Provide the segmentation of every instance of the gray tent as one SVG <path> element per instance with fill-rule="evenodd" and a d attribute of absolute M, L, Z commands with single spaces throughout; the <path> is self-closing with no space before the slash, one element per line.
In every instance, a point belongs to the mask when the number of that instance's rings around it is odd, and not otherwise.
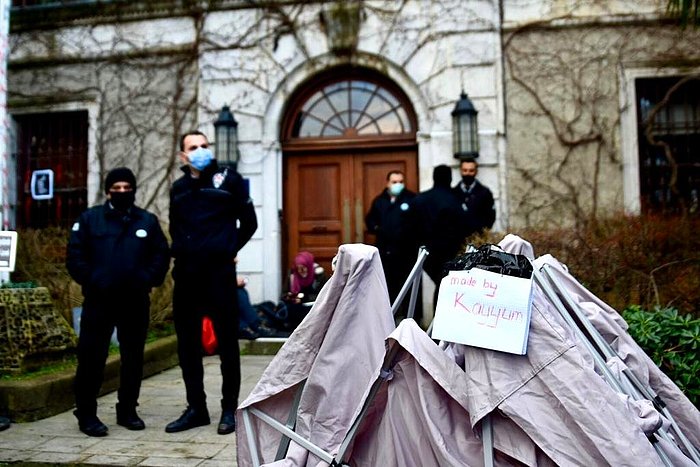
<path fill-rule="evenodd" d="M 337 269 L 304 322 L 286 342 L 238 413 L 238 461 L 240 465 L 334 465 L 342 460 L 350 465 L 384 466 L 483 465 L 493 452 L 493 465 L 693 465 L 669 439 L 659 439 L 656 449 L 647 438 L 659 425 L 646 423 L 638 410 L 598 373 L 588 346 L 561 316 L 558 305 L 539 285 L 535 287 L 528 351 L 524 357 L 454 344 L 437 345 L 411 320 L 404 320 L 395 331 L 381 266 L 375 248 L 362 245 L 343 245 L 339 251 Z M 686 412 L 678 422 L 697 447 L 698 412 L 677 389 L 643 354 L 624 331 L 624 323 L 612 309 L 602 307 L 609 321 L 618 325 L 605 333 L 609 339 L 622 347 L 629 365 L 642 367 L 659 393 Z M 509 249 L 530 253 L 532 249 L 517 238 L 507 237 L 501 244 Z M 275 421 L 297 439 L 291 442 L 269 424 Z M 604 304 L 579 290 L 577 296 L 589 299 L 588 303 Z M 492 446 L 482 440 L 482 425 L 492 427 L 483 437 L 492 440 Z M 571 291 L 581 286 L 572 277 Z"/>

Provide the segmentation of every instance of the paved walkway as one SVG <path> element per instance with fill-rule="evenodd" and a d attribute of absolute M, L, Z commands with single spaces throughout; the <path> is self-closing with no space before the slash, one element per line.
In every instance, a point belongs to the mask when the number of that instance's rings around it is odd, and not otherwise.
<path fill-rule="evenodd" d="M 115 406 L 116 402 L 116 392 L 100 397 L 98 415 L 110 429 L 108 437 L 90 438 L 79 431 L 72 410 L 46 419 L 30 423 L 12 424 L 10 428 L 0 433 L 0 464 L 11 463 L 38 465 L 55 465 L 60 464 L 83 465 L 156 466 L 236 466 L 236 434 L 218 435 L 216 431 L 220 414 L 220 387 L 219 356 L 205 357 L 205 385 L 212 424 L 183 432 L 170 434 L 164 432 L 165 425 L 179 416 L 185 408 L 185 392 L 179 368 L 175 367 L 143 381 L 138 411 L 147 426 L 144 431 L 130 431 L 116 424 Z M 242 369 L 241 401 L 248 395 L 273 357 L 269 356 L 248 355 L 241 357 Z"/>

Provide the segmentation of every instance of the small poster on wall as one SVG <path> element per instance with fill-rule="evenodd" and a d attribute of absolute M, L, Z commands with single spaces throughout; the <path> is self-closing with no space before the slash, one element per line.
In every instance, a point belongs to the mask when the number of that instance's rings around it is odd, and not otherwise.
<path fill-rule="evenodd" d="M 17 232 L 13 231 L 0 231 L 0 271 L 7 272 L 13 272 L 15 267 L 15 262 L 17 246 Z"/>
<path fill-rule="evenodd" d="M 450 271 L 449 275 L 442 279 L 439 291 L 432 338 L 521 355 L 526 353 L 530 322 L 532 299 L 532 278 L 520 278 L 491 272 L 476 268 L 465 271 Z"/>
<path fill-rule="evenodd" d="M 42 169 L 33 171 L 30 184 L 31 184 L 31 194 L 33 199 L 38 200 L 52 199 L 53 197 L 54 171 L 50 169 Z"/>

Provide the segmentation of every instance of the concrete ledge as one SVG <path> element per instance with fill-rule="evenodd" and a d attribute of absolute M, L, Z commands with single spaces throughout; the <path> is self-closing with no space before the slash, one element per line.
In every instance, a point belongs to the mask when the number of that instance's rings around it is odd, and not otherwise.
<path fill-rule="evenodd" d="M 74 407 L 73 382 L 76 368 L 70 368 L 57 373 L 24 380 L 12 381 L 0 381 L 0 409 L 6 411 L 5 415 L 15 422 L 31 422 L 67 411 Z M 143 377 L 148 377 L 178 365 L 176 336 L 174 335 L 146 344 L 145 348 Z M 241 354 L 250 355 L 274 355 L 285 342 L 286 338 L 260 338 L 256 340 L 239 340 Z M 101 389 L 100 395 L 108 394 L 119 387 L 119 376 L 120 358 L 118 354 L 109 357 L 105 369 L 104 379 Z"/>
<path fill-rule="evenodd" d="M 275 355 L 286 341 L 286 338 L 272 338 L 262 337 L 254 340 L 239 340 L 239 345 L 241 354 L 246 355 Z"/>
<path fill-rule="evenodd" d="M 75 374 L 75 368 L 70 368 L 56 373 L 18 381 L 0 381 L 0 406 L 8 413 L 4 414 L 16 422 L 30 422 L 51 416 L 68 410 L 74 407 L 73 382 Z M 177 351 L 177 341 L 174 335 L 149 343 L 145 345 L 144 366 L 144 378 L 153 375 L 178 364 Z M 120 360 L 119 355 L 111 355 L 107 361 L 100 395 L 114 391 L 118 388 Z"/>

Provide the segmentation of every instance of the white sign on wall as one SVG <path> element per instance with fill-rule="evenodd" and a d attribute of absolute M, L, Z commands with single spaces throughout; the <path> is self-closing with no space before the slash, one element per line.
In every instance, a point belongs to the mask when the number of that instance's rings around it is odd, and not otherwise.
<path fill-rule="evenodd" d="M 14 271 L 17 246 L 17 232 L 13 231 L 0 231 L 0 271 L 10 272 Z"/>
<path fill-rule="evenodd" d="M 532 299 L 532 280 L 499 274 L 475 268 L 465 271 L 452 271 L 441 281 L 436 309 L 432 338 L 521 355 L 526 353 L 530 322 Z"/>
<path fill-rule="evenodd" d="M 38 200 L 53 199 L 54 175 L 53 170 L 49 169 L 34 170 L 32 173 L 30 185 L 31 185 L 31 194 L 33 199 Z"/>

